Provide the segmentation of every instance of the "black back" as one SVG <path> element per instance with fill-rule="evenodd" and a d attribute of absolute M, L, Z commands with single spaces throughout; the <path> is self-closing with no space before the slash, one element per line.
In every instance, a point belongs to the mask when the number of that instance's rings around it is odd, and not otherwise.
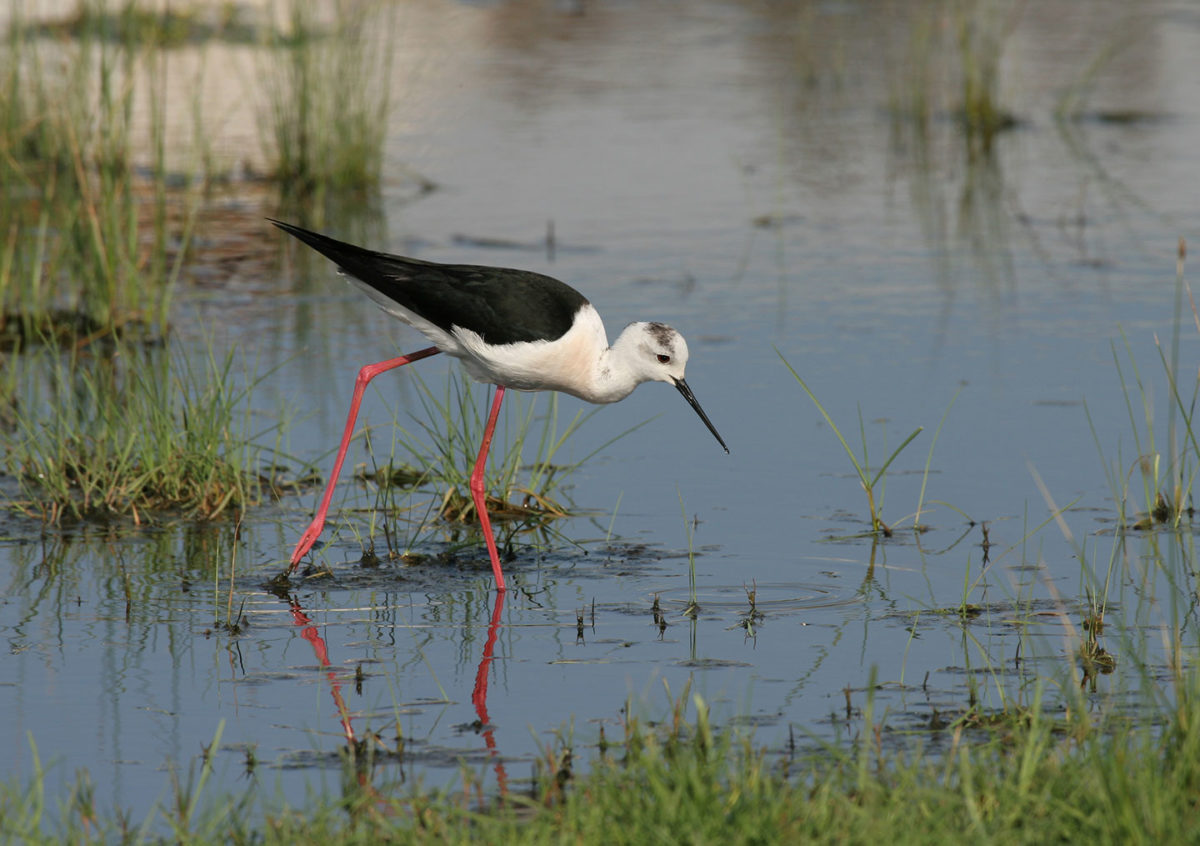
<path fill-rule="evenodd" d="M 588 303 L 580 293 L 557 279 L 529 271 L 473 265 L 441 264 L 369 250 L 290 224 L 270 221 L 336 263 L 342 272 L 365 283 L 393 301 L 447 332 L 456 326 L 477 332 L 487 344 L 500 345 L 525 341 L 555 340 L 568 331 L 578 310 Z"/>

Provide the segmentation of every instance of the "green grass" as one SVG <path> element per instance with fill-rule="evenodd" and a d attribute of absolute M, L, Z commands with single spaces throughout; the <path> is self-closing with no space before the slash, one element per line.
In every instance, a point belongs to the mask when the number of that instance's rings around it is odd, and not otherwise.
<path fill-rule="evenodd" d="M 122 516 L 138 520 L 158 510 L 208 518 L 261 501 L 275 483 L 259 460 L 272 450 L 260 447 L 249 420 L 234 420 L 258 377 L 246 373 L 240 389 L 219 383 L 230 375 L 232 359 L 191 364 L 159 349 L 169 335 L 172 300 L 191 253 L 213 160 L 200 104 L 201 78 L 168 102 L 169 51 L 185 42 L 201 52 L 211 37 L 248 41 L 244 15 L 231 7 L 203 19 L 189 10 L 148 8 L 129 0 L 82 0 L 69 17 L 58 21 L 27 20 L 17 3 L 0 51 L 0 370 L 0 430 L 6 452 L 4 461 L 21 479 L 18 508 L 49 521 Z M 321 185 L 364 187 L 378 182 L 387 105 L 387 73 L 386 28 L 370 27 L 389 18 L 384 8 L 339 3 L 333 31 L 318 36 L 308 24 L 309 4 L 295 0 L 292 17 L 303 24 L 288 43 L 267 23 L 254 32 L 265 59 L 259 81 L 268 87 L 267 101 L 305 114 L 306 123 L 292 125 L 303 146 L 287 148 L 311 165 L 334 169 L 317 177 Z M 294 82 L 297 62 L 319 82 L 312 89 L 279 87 L 279 79 Z M 168 128 L 177 129 L 182 115 L 194 125 L 189 142 L 167 146 Z M 288 188 L 313 182 L 306 171 L 283 167 L 280 174 Z M 149 119 L 134 120 L 138 103 Z"/>
<path fill-rule="evenodd" d="M 1154 340 L 1161 368 L 1161 382 L 1156 382 L 1150 373 L 1142 374 L 1129 340 L 1122 330 L 1123 359 L 1115 342 L 1111 351 L 1127 413 L 1136 457 L 1127 460 L 1118 445 L 1116 460 L 1108 459 L 1085 400 L 1084 409 L 1118 509 L 1118 523 L 1122 529 L 1149 530 L 1161 525 L 1176 530 L 1193 515 L 1193 490 L 1200 467 L 1200 447 L 1194 423 L 1200 396 L 1200 378 L 1191 367 L 1181 367 L 1179 350 L 1183 329 L 1185 295 L 1190 307 L 1196 331 L 1200 334 L 1200 317 L 1184 274 L 1187 246 L 1180 240 L 1176 265 L 1176 302 L 1169 349 L 1164 349 L 1156 335 Z M 1141 500 L 1138 504 L 1131 493 L 1140 480 Z M 1166 396 L 1165 408 L 1155 398 Z M 1161 428 L 1160 417 L 1165 417 L 1165 431 Z"/>
<path fill-rule="evenodd" d="M 155 339 L 165 334 L 173 285 L 189 247 L 199 196 L 195 189 L 167 190 L 165 134 L 167 114 L 165 74 L 156 64 L 161 54 L 147 49 L 140 41 L 114 39 L 96 18 L 79 29 L 76 39 L 49 41 L 16 15 L 10 26 L 0 64 L 0 163 L 0 341 L 13 348 L 40 341 L 138 331 Z M 149 135 L 142 137 L 134 128 L 134 101 L 140 94 L 150 106 Z M 98 11 L 107 5 L 93 1 L 80 9 Z"/>
<path fill-rule="evenodd" d="M 700 611 L 698 600 L 695 563 L 694 536 L 696 520 L 689 520 L 681 491 L 677 490 L 688 546 L 688 566 L 689 600 L 682 615 L 694 619 Z"/>
<path fill-rule="evenodd" d="M 867 498 L 872 534 L 890 536 L 893 530 L 881 520 L 882 495 L 877 499 L 877 491 L 881 491 L 882 484 L 886 479 L 886 471 L 902 451 L 923 431 L 923 427 L 918 427 L 897 446 L 873 474 L 869 462 L 869 452 L 861 408 L 858 416 L 862 453 L 861 459 L 849 445 L 836 424 L 804 380 L 799 375 L 782 354 L 777 352 L 785 366 L 812 401 L 838 439 L 852 463 Z M 932 453 L 932 447 L 926 466 L 926 479 L 928 475 Z M 919 503 L 918 513 L 922 510 Z M 925 487 L 923 483 L 922 499 Z M 939 422 L 938 431 L 942 428 Z"/>
<path fill-rule="evenodd" d="M 201 103 L 202 72 L 168 102 L 167 81 L 174 73 L 167 56 L 184 43 L 203 57 L 206 42 L 219 39 L 258 43 L 259 66 L 252 79 L 263 91 L 245 95 L 265 104 L 261 122 L 263 142 L 282 202 L 302 202 L 306 210 L 325 208 L 313 199 L 338 200 L 338 195 L 378 190 L 390 100 L 391 39 L 396 11 L 390 4 L 338 2 L 328 25 L 317 23 L 311 2 L 289 0 L 290 32 L 281 34 L 265 17 L 254 25 L 234 6 L 204 16 L 195 10 L 147 7 L 132 0 L 84 0 L 63 20 L 27 19 L 17 3 L 0 49 L 0 349 L 20 349 L 38 343 L 71 343 L 109 334 L 158 341 L 167 334 L 173 293 L 190 254 L 208 181 L 218 175 Z M 167 142 L 187 120 L 191 125 L 187 143 Z M 149 120 L 134 117 L 142 107 Z"/>
<path fill-rule="evenodd" d="M 90 0 L 78 4 L 71 13 L 61 18 L 40 21 L 28 27 L 31 33 L 58 39 L 89 37 L 97 36 L 118 44 L 138 44 L 156 48 L 175 48 L 218 39 L 228 43 L 253 44 L 258 40 L 258 29 L 244 20 L 246 11 L 233 2 L 222 3 L 210 10 L 197 2 L 190 8 L 148 8 L 144 2 L 123 2 L 118 5 Z"/>
<path fill-rule="evenodd" d="M 440 394 L 416 375 L 418 409 L 412 413 L 413 427 L 395 426 L 390 454 L 381 464 L 371 453 L 371 466 L 358 476 L 372 484 L 377 494 L 372 514 L 395 504 L 394 485 L 415 492 L 433 491 L 432 503 L 427 496 L 403 509 L 418 515 L 434 515 L 437 520 L 416 519 L 406 547 L 450 524 L 478 525 L 469 485 L 486 421 L 487 389 L 471 383 L 452 369 Z M 488 512 L 503 548 L 517 535 L 532 530 L 550 532 L 549 521 L 569 514 L 573 506 L 565 500 L 565 485 L 571 476 L 594 456 L 642 424 L 621 432 L 580 457 L 562 458 L 569 440 L 600 410 L 579 411 L 568 421 L 561 420 L 557 393 L 527 395 L 508 392 L 485 472 Z M 383 526 L 390 553 L 400 553 L 393 545 L 398 534 Z"/>
<path fill-rule="evenodd" d="M 1001 90 L 1003 54 L 1025 4 L 1008 0 L 954 0 L 911 7 L 907 48 L 890 78 L 888 96 L 894 142 L 902 142 L 913 148 L 913 153 L 924 160 L 931 152 L 930 133 L 934 116 L 950 115 L 964 141 L 968 162 L 990 153 L 996 135 L 1017 125 L 1018 120 L 1004 104 Z"/>
<path fill-rule="evenodd" d="M 255 504 L 275 491 L 279 438 L 287 419 L 278 415 L 260 431 L 255 431 L 251 402 L 253 389 L 264 377 L 234 367 L 239 359 L 233 351 L 218 359 L 210 350 L 198 365 L 178 351 L 133 346 L 98 356 L 79 352 L 21 360 L 29 388 L 20 393 L 22 412 L 11 430 L 0 431 L 7 467 L 20 480 L 20 493 L 11 506 L 48 522 L 125 517 L 141 523 L 163 512 L 208 519 Z"/>
<path fill-rule="evenodd" d="M 480 802 L 466 770 L 462 787 L 434 793 L 417 787 L 379 788 L 356 777 L 371 767 L 347 754 L 341 796 L 313 794 L 302 806 L 232 794 L 210 795 L 206 783 L 212 762 L 202 753 L 184 774 L 173 769 L 171 795 L 144 821 L 94 806 L 88 775 L 81 771 L 65 798 L 47 796 L 47 774 L 34 752 L 34 772 L 28 779 L 0 784 L 0 836 L 25 842 L 152 842 L 166 833 L 177 843 L 564 843 L 917 843 L 960 842 L 1011 843 L 1084 842 L 1102 844 L 1195 842 L 1200 836 L 1200 808 L 1194 799 L 1200 784 L 1200 693 L 1194 675 L 1177 678 L 1177 704 L 1163 710 L 1158 728 L 1132 724 L 1117 716 L 1104 723 L 1080 714 L 1052 720 L 1033 710 L 949 725 L 930 735 L 941 739 L 936 753 L 916 739 L 896 742 L 868 714 L 863 733 L 847 749 L 796 746 L 770 752 L 755 746 L 752 736 L 715 730 L 703 699 L 681 697 L 661 723 L 629 715 L 618 740 L 603 739 L 588 749 L 588 772 L 577 773 L 579 756 L 568 734 L 544 750 L 531 788 Z"/>
<path fill-rule="evenodd" d="M 330 193 L 378 190 L 383 164 L 383 150 L 391 101 L 391 60 L 395 22 L 395 8 L 379 3 L 335 2 L 331 24 L 319 23 L 312 2 L 292 0 L 287 4 L 287 32 L 271 32 L 264 46 L 269 50 L 259 73 L 267 92 L 259 124 L 273 175 L 286 198 L 323 200 Z"/>
<path fill-rule="evenodd" d="M 1001 103 L 1000 88 L 1003 51 L 1020 15 L 1022 4 L 989 0 L 974 0 L 960 6 L 956 24 L 960 64 L 960 97 L 957 115 L 968 142 L 968 150 L 977 153 L 990 151 L 995 135 L 1016 125 L 1016 119 Z"/>

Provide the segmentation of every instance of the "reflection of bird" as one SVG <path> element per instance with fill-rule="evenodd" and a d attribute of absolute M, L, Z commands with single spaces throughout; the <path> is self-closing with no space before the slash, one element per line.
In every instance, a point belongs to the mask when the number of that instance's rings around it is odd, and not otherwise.
<path fill-rule="evenodd" d="M 581 294 L 558 280 L 528 271 L 478 266 L 438 264 L 364 249 L 290 224 L 271 222 L 332 260 L 344 274 L 388 313 L 420 331 L 436 345 L 414 353 L 363 367 L 358 374 L 347 422 L 331 476 L 319 509 L 293 551 L 289 574 L 313 545 L 322 530 L 336 481 L 346 454 L 365 387 L 377 374 L 441 352 L 459 358 L 472 378 L 496 385 L 496 392 L 470 482 L 472 497 L 486 541 L 498 589 L 506 589 L 484 497 L 483 471 L 505 389 L 557 390 L 597 404 L 625 399 L 642 381 L 662 381 L 674 384 L 728 453 L 727 446 L 696 400 L 684 378 L 689 349 L 680 333 L 663 323 L 630 323 L 610 348 L 599 313 Z"/>

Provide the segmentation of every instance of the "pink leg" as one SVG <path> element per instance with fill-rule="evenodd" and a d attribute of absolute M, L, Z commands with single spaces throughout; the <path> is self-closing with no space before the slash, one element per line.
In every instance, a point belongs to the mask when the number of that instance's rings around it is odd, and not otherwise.
<path fill-rule="evenodd" d="M 367 385 L 373 378 L 381 373 L 436 354 L 441 351 L 436 347 L 430 347 L 407 355 L 365 366 L 358 372 L 347 421 L 331 474 L 322 500 L 315 517 L 303 534 L 294 549 L 287 573 L 294 571 L 300 561 L 312 547 L 322 531 L 335 487 L 353 434 L 359 408 Z"/>
<path fill-rule="evenodd" d="M 505 390 L 504 386 L 497 386 L 495 395 L 479 452 L 470 481 L 472 497 L 480 522 L 490 556 L 498 591 L 505 592 L 506 586 L 499 559 L 495 540 L 486 506 L 484 476 L 486 460 Z"/>

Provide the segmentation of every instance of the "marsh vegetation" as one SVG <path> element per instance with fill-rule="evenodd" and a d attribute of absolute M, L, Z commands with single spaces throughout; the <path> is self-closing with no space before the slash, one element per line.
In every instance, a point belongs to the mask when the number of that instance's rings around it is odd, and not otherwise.
<path fill-rule="evenodd" d="M 866 16 L 721 3 L 692 10 L 432 3 L 141 4 L 84 0 L 57 16 L 11 5 L 0 60 L 0 553 L 8 572 L 0 613 L 11 657 L 0 690 L 18 742 L 0 779 L 0 834 L 11 839 L 232 841 L 555 840 L 610 834 L 612 841 L 991 838 L 1007 841 L 1196 839 L 1195 525 L 1199 333 L 1185 250 L 1200 228 L 1187 178 L 1200 120 L 1194 89 L 1194 32 L 1167 17 L 1103 8 L 1084 21 L 1063 4 L 933 3 Z M 435 366 L 373 390 L 328 537 L 294 585 L 268 584 L 306 520 L 356 367 L 409 342 L 328 272 L 268 233 L 266 216 L 289 218 L 374 247 L 440 260 L 531 267 L 572 281 L 608 316 L 669 318 L 693 343 L 688 379 L 704 389 L 734 454 L 717 464 L 703 430 L 646 396 L 598 411 L 546 395 L 509 405 L 487 477 L 514 591 L 491 595 L 464 476 L 478 445 L 484 391 Z"/>

